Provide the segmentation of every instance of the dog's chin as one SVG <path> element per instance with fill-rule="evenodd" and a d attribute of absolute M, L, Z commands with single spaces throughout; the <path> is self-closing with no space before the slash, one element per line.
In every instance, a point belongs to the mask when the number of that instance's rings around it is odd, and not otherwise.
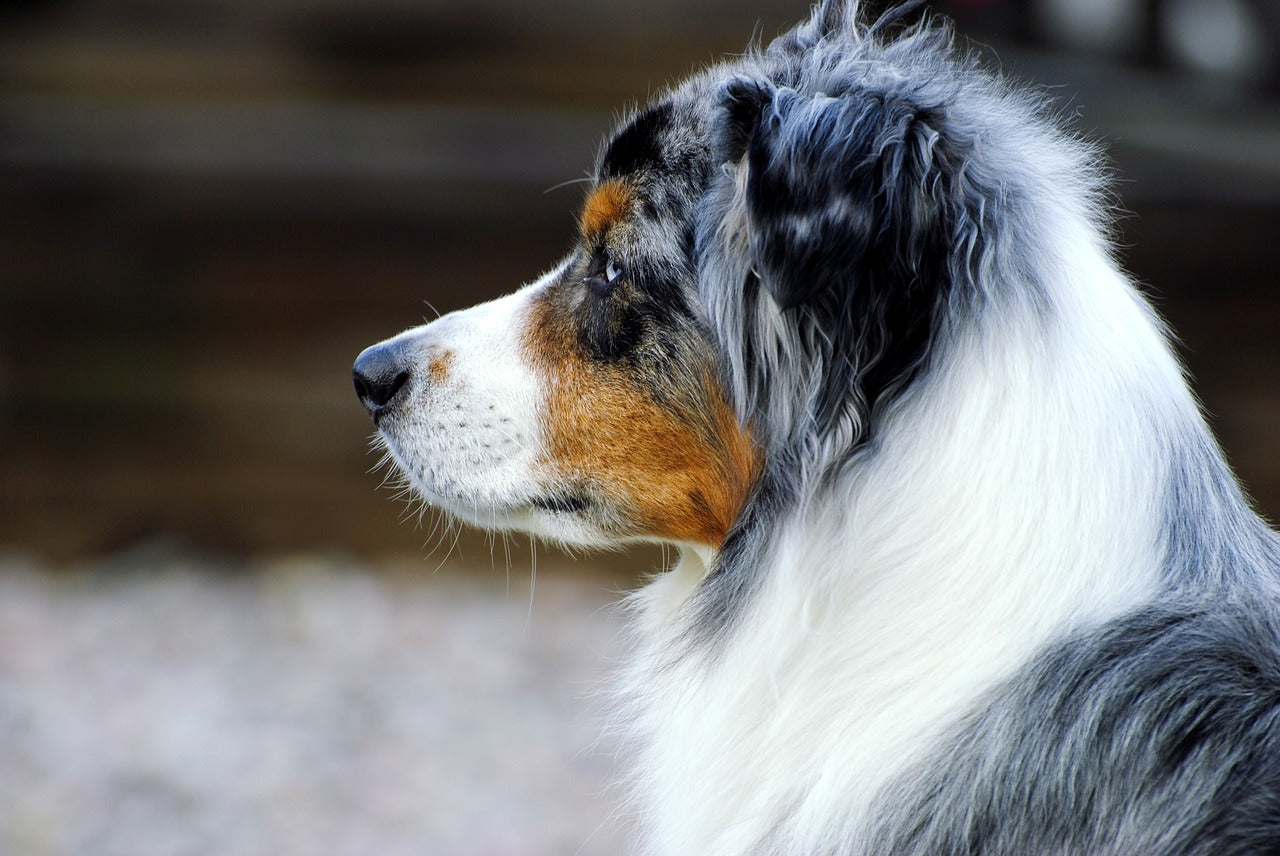
<path fill-rule="evenodd" d="M 530 484 L 521 486 L 503 483 L 470 485 L 452 478 L 446 480 L 433 477 L 436 473 L 451 472 L 448 468 L 419 463 L 416 456 L 406 453 L 395 437 L 383 430 L 378 437 L 389 453 L 392 463 L 421 500 L 466 524 L 488 531 L 523 533 L 567 546 L 592 549 L 614 549 L 627 540 L 616 531 L 616 514 L 598 500 L 584 495 Z"/>
<path fill-rule="evenodd" d="M 599 549 L 607 550 L 619 548 L 627 540 L 611 533 L 602 525 L 591 507 L 581 507 L 558 496 L 535 497 L 527 500 L 514 500 L 508 503 L 493 503 L 479 504 L 464 498 L 443 496 L 415 485 L 424 501 L 467 524 L 490 532 L 519 533 L 572 548 Z"/>
<path fill-rule="evenodd" d="M 414 488 L 425 503 L 441 510 L 462 522 L 486 530 L 499 532 L 524 531 L 530 527 L 531 505 L 527 503 L 487 500 L 483 501 L 464 496 L 447 495 L 415 482 Z"/>

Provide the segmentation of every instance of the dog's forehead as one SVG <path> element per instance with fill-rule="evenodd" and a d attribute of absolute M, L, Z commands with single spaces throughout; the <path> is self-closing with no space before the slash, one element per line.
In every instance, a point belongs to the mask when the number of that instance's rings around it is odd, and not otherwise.
<path fill-rule="evenodd" d="M 596 171 L 597 181 L 626 179 L 642 190 L 655 188 L 664 193 L 680 190 L 687 194 L 699 194 L 707 174 L 710 155 L 709 135 L 704 110 L 697 110 L 681 92 L 660 100 L 644 108 L 622 123 L 602 149 Z"/>
<path fill-rule="evenodd" d="M 688 257 L 692 253 L 694 226 L 699 201 L 708 189 L 711 156 L 705 111 L 699 109 L 682 93 L 677 91 L 662 98 L 623 121 L 602 147 L 596 166 L 596 183 L 586 200 L 580 222 L 584 236 L 613 234 L 633 263 L 644 257 L 651 259 Z"/>
<path fill-rule="evenodd" d="M 622 124 L 603 148 L 597 175 L 603 180 L 647 172 L 664 171 L 670 156 L 675 118 L 674 105 L 669 101 L 664 101 L 644 109 Z"/>

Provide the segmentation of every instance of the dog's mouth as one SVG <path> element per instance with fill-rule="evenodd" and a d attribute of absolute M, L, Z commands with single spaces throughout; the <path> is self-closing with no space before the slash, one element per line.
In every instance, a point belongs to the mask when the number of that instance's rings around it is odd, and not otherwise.
<path fill-rule="evenodd" d="M 558 515 L 582 514 L 597 508 L 599 503 L 584 493 L 560 491 L 537 492 L 532 495 L 508 497 L 482 496 L 464 489 L 459 490 L 459 483 L 443 483 L 432 475 L 430 468 L 417 465 L 415 457 L 405 454 L 396 436 L 383 425 L 378 435 L 390 453 L 395 465 L 425 501 L 465 521 L 489 529 L 520 525 L 530 513 L 542 512 Z"/>
<path fill-rule="evenodd" d="M 584 512 L 594 505 L 593 501 L 585 496 L 577 495 L 556 495 L 552 496 L 534 498 L 530 504 L 536 509 L 544 511 L 567 514 Z"/>

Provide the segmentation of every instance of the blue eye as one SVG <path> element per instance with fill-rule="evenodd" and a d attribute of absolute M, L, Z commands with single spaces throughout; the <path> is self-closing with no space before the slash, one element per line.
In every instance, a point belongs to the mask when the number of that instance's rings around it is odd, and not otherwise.
<path fill-rule="evenodd" d="M 614 262 L 605 251 L 599 250 L 592 259 L 590 268 L 587 272 L 584 281 L 596 295 L 602 298 L 608 298 L 615 294 L 623 278 L 623 270 L 622 266 Z"/>

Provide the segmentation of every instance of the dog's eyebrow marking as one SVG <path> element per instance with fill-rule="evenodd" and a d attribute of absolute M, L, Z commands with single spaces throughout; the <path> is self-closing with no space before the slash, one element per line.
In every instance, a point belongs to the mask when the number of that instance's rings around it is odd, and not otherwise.
<path fill-rule="evenodd" d="M 628 214 L 634 202 L 634 192 L 620 180 L 612 179 L 603 182 L 592 192 L 585 202 L 580 219 L 581 232 L 584 238 L 598 237 L 604 234 L 608 228 Z"/>

